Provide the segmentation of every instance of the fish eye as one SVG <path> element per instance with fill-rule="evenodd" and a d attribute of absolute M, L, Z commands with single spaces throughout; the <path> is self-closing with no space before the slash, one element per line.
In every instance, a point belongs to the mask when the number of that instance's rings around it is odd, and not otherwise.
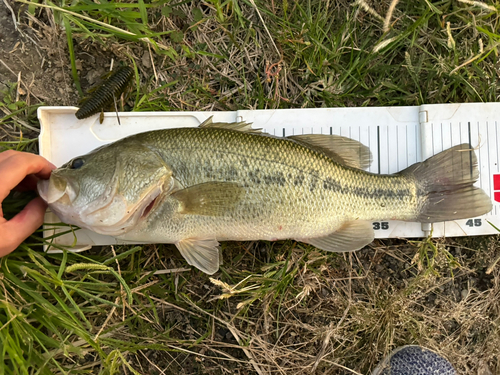
<path fill-rule="evenodd" d="M 83 158 L 77 158 L 73 160 L 72 160 L 69 166 L 71 170 L 72 169 L 77 169 L 81 168 L 84 164 L 85 162 Z"/>

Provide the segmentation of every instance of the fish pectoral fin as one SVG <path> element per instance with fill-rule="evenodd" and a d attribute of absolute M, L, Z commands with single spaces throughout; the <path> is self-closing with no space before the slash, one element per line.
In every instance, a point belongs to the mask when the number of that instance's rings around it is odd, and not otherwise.
<path fill-rule="evenodd" d="M 367 169 L 371 163 L 372 156 L 368 147 L 357 141 L 352 139 L 336 135 L 316 134 L 306 134 L 302 135 L 297 135 L 286 137 L 309 146 L 323 153 L 338 163 L 350 167 L 360 169 Z"/>
<path fill-rule="evenodd" d="M 178 249 L 189 265 L 191 265 L 208 274 L 211 275 L 218 271 L 220 262 L 219 261 L 219 244 L 217 240 L 211 239 L 196 239 L 188 238 L 180 241 L 175 244 Z"/>
<path fill-rule="evenodd" d="M 258 134 L 262 133 L 262 129 L 255 129 L 251 127 L 252 123 L 248 123 L 244 121 L 238 122 L 227 123 L 217 122 L 213 123 L 213 116 L 211 116 L 201 124 L 200 123 L 199 127 L 210 128 L 217 128 L 233 130 L 250 133 Z"/>
<path fill-rule="evenodd" d="M 374 231 L 371 222 L 355 220 L 345 223 L 336 231 L 326 236 L 322 237 L 302 239 L 298 239 L 298 241 L 304 242 L 312 245 L 322 250 L 333 252 L 346 252 L 358 250 L 370 243 L 374 240 Z"/>
<path fill-rule="evenodd" d="M 208 182 L 189 187 L 172 193 L 172 196 L 180 202 L 179 213 L 208 216 L 222 216 L 235 206 L 242 198 L 245 193 L 245 189 L 239 184 L 232 182 Z"/>

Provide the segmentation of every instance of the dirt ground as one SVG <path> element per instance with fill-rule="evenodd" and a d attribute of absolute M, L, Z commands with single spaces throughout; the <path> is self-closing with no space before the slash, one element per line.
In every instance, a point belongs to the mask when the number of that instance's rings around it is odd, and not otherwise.
<path fill-rule="evenodd" d="M 48 12 L 37 18 L 26 16 L 26 6 L 18 3 L 9 4 L 15 13 L 14 18 L 6 3 L 0 2 L 0 90 L 8 88 L 9 84 L 20 81 L 19 99 L 26 101 L 28 105 L 42 103 L 49 106 L 74 106 L 78 104 L 80 98 L 72 77 L 70 61 L 68 56 L 66 34 L 51 20 L 51 16 Z M 103 51 L 90 43 L 85 45 L 75 45 L 76 65 L 81 84 L 84 91 L 94 85 L 110 68 L 113 60 L 116 65 L 121 57 L 111 51 Z M 18 21 L 21 14 L 21 22 Z"/>
<path fill-rule="evenodd" d="M 21 81 L 21 87 L 20 98 L 31 104 L 43 102 L 47 105 L 74 105 L 79 100 L 71 76 L 71 71 L 68 67 L 69 62 L 66 53 L 66 41 L 63 34 L 55 36 L 52 30 L 48 31 L 46 26 L 34 19 L 30 21 L 31 27 L 15 23 L 11 12 L 3 1 L 0 5 L 0 88 L 6 88 L 9 83 Z M 17 20 L 17 15 L 23 12 L 23 6 L 14 5 Z"/>

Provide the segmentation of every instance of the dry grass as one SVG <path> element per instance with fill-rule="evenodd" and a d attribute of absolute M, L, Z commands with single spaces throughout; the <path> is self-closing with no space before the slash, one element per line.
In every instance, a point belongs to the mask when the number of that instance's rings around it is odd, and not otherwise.
<path fill-rule="evenodd" d="M 500 264 L 487 271 L 500 256 L 496 237 L 416 241 L 382 240 L 363 250 L 349 255 L 327 254 L 291 241 L 275 243 L 223 243 L 224 265 L 213 281 L 196 270 L 185 271 L 186 264 L 172 246 L 123 247 L 95 249 L 84 254 L 44 255 L 39 250 L 40 238 L 35 236 L 13 254 L 0 262 L 0 340 L 12 350 L 0 352 L 0 373 L 19 374 L 139 373 L 144 374 L 368 374 L 384 356 L 397 346 L 416 343 L 434 349 L 450 360 L 461 374 L 500 374 Z M 497 101 L 498 11 L 475 2 L 343 1 L 257 1 L 206 1 L 125 3 L 81 2 L 51 4 L 15 2 L 21 30 L 35 41 L 51 68 L 32 69 L 35 78 L 41 73 L 63 88 L 64 98 L 43 92 L 48 80 L 19 83 L 51 104 L 65 104 L 81 85 L 86 91 L 114 60 L 136 65 L 138 77 L 134 91 L 124 106 L 130 110 L 218 110 L 385 105 L 417 105 L 425 103 Z M 34 96 L 20 95 L 15 86 L 3 94 L 2 110 L 10 112 L 0 122 L 0 147 L 34 150 L 37 124 L 33 111 Z M 26 200 L 13 195 L 4 205 L 6 214 L 13 214 Z"/>

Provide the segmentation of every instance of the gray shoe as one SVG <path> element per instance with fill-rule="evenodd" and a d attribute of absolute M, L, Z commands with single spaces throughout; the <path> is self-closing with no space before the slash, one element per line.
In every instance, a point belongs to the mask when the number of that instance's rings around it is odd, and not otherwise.
<path fill-rule="evenodd" d="M 429 349 L 414 345 L 410 345 L 395 349 L 392 353 L 383 360 L 372 373 L 372 375 L 457 375 L 456 371 L 450 363 L 445 359 Z"/>

